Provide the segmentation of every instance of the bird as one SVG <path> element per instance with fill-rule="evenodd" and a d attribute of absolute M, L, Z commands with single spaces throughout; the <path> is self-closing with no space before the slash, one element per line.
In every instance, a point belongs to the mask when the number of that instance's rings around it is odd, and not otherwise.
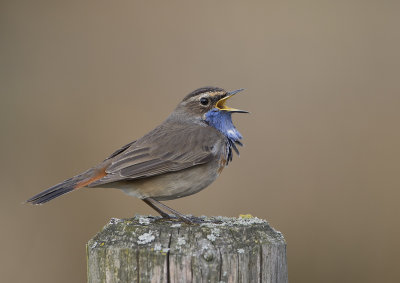
<path fill-rule="evenodd" d="M 117 188 L 129 195 L 141 199 L 165 219 L 176 219 L 188 223 L 195 223 L 197 218 L 184 215 L 161 202 L 184 197 L 194 194 L 202 190 L 212 183 L 232 160 L 234 151 L 239 155 L 238 146 L 243 146 L 241 140 L 242 136 L 232 122 L 232 113 L 250 113 L 246 111 L 228 107 L 225 101 L 245 89 L 240 89 L 228 92 L 218 87 L 202 87 L 186 95 L 171 114 L 158 126 L 142 137 L 121 147 L 99 164 L 77 175 L 51 187 L 30 198 L 26 202 L 36 205 L 43 204 L 60 196 L 83 187 L 92 188 Z"/>

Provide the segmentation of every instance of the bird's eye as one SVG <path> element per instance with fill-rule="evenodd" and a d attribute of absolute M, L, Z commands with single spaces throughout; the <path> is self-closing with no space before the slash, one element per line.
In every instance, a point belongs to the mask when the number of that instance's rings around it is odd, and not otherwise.
<path fill-rule="evenodd" d="M 208 105 L 209 101 L 208 99 L 203 97 L 203 98 L 200 99 L 200 103 L 205 106 Z"/>

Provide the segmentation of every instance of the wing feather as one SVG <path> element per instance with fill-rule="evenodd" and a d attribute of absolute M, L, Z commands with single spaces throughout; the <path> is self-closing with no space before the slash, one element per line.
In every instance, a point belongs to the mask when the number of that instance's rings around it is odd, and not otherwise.
<path fill-rule="evenodd" d="M 106 170 L 107 175 L 101 179 L 91 184 L 91 187 L 122 180 L 130 180 L 158 175 L 160 174 L 182 170 L 194 166 L 210 162 L 219 153 L 216 147 L 221 147 L 225 138 L 220 132 L 209 126 L 205 125 L 176 123 L 172 124 L 165 123 L 160 126 L 142 138 L 133 143 L 111 159 L 112 161 Z"/>

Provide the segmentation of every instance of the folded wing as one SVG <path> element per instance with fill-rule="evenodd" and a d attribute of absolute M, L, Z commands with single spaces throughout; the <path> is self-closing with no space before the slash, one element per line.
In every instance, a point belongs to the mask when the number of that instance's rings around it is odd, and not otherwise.
<path fill-rule="evenodd" d="M 209 126 L 193 124 L 189 126 L 180 123 L 174 124 L 163 124 L 136 142 L 131 144 L 117 154 L 104 161 L 109 163 L 106 169 L 107 175 L 89 185 L 91 187 L 100 186 L 104 184 L 124 180 L 131 180 L 141 178 L 149 177 L 165 173 L 183 170 L 190 167 L 211 162 L 220 151 L 225 149 L 225 137 L 218 131 L 210 128 Z"/>

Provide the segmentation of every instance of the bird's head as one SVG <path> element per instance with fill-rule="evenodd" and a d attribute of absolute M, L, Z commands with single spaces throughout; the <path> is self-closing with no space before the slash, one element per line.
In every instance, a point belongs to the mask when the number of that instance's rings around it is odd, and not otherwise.
<path fill-rule="evenodd" d="M 226 101 L 233 96 L 244 89 L 239 89 L 234 91 L 228 92 L 221 88 L 213 87 L 204 87 L 196 90 L 187 95 L 176 108 L 175 114 L 179 113 L 179 116 L 187 120 L 202 121 L 214 127 L 223 133 L 229 138 L 236 140 L 241 138 L 240 134 L 233 125 L 231 117 L 231 113 L 249 113 L 245 111 L 229 107 L 226 105 Z"/>
<path fill-rule="evenodd" d="M 221 88 L 215 87 L 203 87 L 205 88 L 200 88 L 192 92 L 185 97 L 178 106 L 176 110 L 180 111 L 184 113 L 189 116 L 196 117 L 206 120 L 206 114 L 210 111 L 216 112 L 215 111 L 227 113 L 247 113 L 249 112 L 229 107 L 225 104 L 227 100 L 244 89 L 239 89 L 234 91 L 228 92 Z"/>

